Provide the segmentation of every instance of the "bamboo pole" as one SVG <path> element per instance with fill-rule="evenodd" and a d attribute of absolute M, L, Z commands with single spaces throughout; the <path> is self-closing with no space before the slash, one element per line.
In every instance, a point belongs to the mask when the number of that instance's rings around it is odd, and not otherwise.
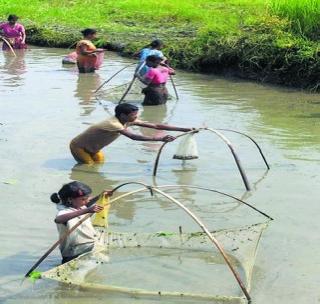
<path fill-rule="evenodd" d="M 222 134 L 216 130 L 209 128 L 200 128 L 194 131 L 186 132 L 175 137 L 177 138 L 191 133 L 195 133 L 203 130 L 207 130 L 214 133 L 224 141 L 228 146 L 232 154 L 237 166 L 244 184 L 247 191 L 250 191 L 251 189 L 248 179 L 244 170 L 242 166 L 239 158 L 233 146 L 229 140 Z M 156 176 L 157 172 L 158 165 L 161 153 L 164 147 L 167 143 L 166 141 L 159 149 L 156 158 L 153 171 L 153 176 Z"/>
<path fill-rule="evenodd" d="M 128 87 L 122 96 L 119 101 L 119 104 L 122 102 L 127 95 L 131 89 L 133 84 L 137 77 L 135 74 L 134 76 Z"/>
<path fill-rule="evenodd" d="M 218 131 L 210 128 L 206 128 L 204 129 L 214 133 L 222 139 L 228 146 L 233 156 L 239 171 L 243 181 L 248 192 L 249 190 L 250 192 L 251 188 L 248 179 L 244 170 L 242 166 L 239 158 L 233 146 L 229 140 L 222 134 Z"/>
<path fill-rule="evenodd" d="M 179 96 L 177 91 L 176 86 L 173 79 L 172 75 L 170 75 L 170 80 L 176 96 L 176 99 L 179 100 Z"/>
<path fill-rule="evenodd" d="M 93 213 L 92 214 L 88 214 L 80 220 L 69 230 L 67 230 L 63 236 L 58 240 L 48 249 L 44 255 L 39 258 L 39 259 L 30 269 L 25 275 L 25 277 L 28 277 L 42 262 L 53 250 L 69 236 L 72 232 L 86 220 L 90 218 Z"/>
<path fill-rule="evenodd" d="M 9 41 L 8 42 L 6 38 L 5 40 L 5 38 L 1 36 L 0 39 L 2 39 L 7 45 L 12 53 L 15 57 L 17 56 L 11 45 Z"/>
<path fill-rule="evenodd" d="M 156 188 L 153 188 L 153 191 L 157 192 L 161 194 L 177 205 L 185 211 L 200 227 L 206 234 L 210 240 L 217 248 L 221 254 L 225 261 L 235 278 L 243 292 L 245 296 L 250 303 L 251 299 L 251 298 L 239 274 L 233 267 L 228 257 L 223 248 L 218 241 L 211 233 L 208 229 L 197 216 L 190 211 L 190 210 L 177 200 L 164 192 Z"/>
<path fill-rule="evenodd" d="M 38 260 L 30 269 L 25 275 L 25 277 L 28 277 L 32 271 L 36 269 L 49 254 L 61 243 L 78 227 L 85 221 L 91 217 L 94 213 L 90 213 L 85 216 L 74 225 L 73 227 L 66 231 L 64 235 L 60 238 L 46 251 L 44 255 L 39 258 Z M 151 187 L 143 183 L 139 182 L 128 182 L 123 184 L 122 184 L 111 190 L 111 193 L 115 192 L 115 191 L 124 186 L 130 184 L 134 184 L 143 185 L 145 188 L 142 189 L 148 189 L 150 192 L 152 196 L 153 194 Z M 105 205 L 105 207 L 111 204 L 111 200 L 109 203 Z"/>
<path fill-rule="evenodd" d="M 261 148 L 255 140 L 251 137 L 245 133 L 230 129 L 215 129 L 218 130 L 230 132 L 233 132 L 244 136 L 250 139 L 255 145 L 258 149 L 261 156 L 268 170 L 270 169 L 270 167 L 263 153 Z"/>

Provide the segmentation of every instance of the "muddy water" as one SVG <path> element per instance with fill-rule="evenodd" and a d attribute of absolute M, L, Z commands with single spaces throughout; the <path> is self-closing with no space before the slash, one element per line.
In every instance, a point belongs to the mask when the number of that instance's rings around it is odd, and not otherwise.
<path fill-rule="evenodd" d="M 116 71 L 132 62 L 109 53 L 102 69 L 94 75 L 79 75 L 74 67 L 62 67 L 61 59 L 66 50 L 33 48 L 16 57 L 0 54 L 0 97 L 1 111 L 0 128 L 1 190 L 0 303 L 149 303 L 153 301 L 136 300 L 109 295 L 105 297 L 90 291 L 80 291 L 48 284 L 31 286 L 28 282 L 20 283 L 23 275 L 57 238 L 54 222 L 55 206 L 49 202 L 49 195 L 58 190 L 61 184 L 73 180 L 80 180 L 92 186 L 95 193 L 127 181 L 140 181 L 159 184 L 192 184 L 217 189 L 245 199 L 275 218 L 262 238 L 255 266 L 251 293 L 255 303 L 316 303 L 320 300 L 319 287 L 320 283 L 319 224 L 319 201 L 320 97 L 288 89 L 271 87 L 238 80 L 228 80 L 210 76 L 179 72 L 175 79 L 180 95 L 179 102 L 170 101 L 167 106 L 141 108 L 141 119 L 193 127 L 204 126 L 233 129 L 248 133 L 259 142 L 272 168 L 267 171 L 254 146 L 245 138 L 235 134 L 225 133 L 235 146 L 253 189 L 247 194 L 229 150 L 219 138 L 203 131 L 197 136 L 200 159 L 184 163 L 171 159 L 177 145 L 169 144 L 161 158 L 157 178 L 152 180 L 152 168 L 159 144 L 137 142 L 121 137 L 105 150 L 107 162 L 103 165 L 91 167 L 85 165 L 77 166 L 69 153 L 68 146 L 70 139 L 93 123 L 110 116 L 115 105 L 104 100 L 97 101 L 92 91 Z M 186 230 L 197 231 L 195 225 L 176 208 L 163 199 L 150 200 L 147 194 L 140 194 L 111 209 L 110 225 L 121 231 L 172 231 L 180 225 Z M 189 189 L 170 192 L 194 209 L 213 228 L 234 227 L 264 221 L 261 216 L 220 196 Z M 42 265 L 41 271 L 59 264 L 59 252 L 55 251 Z M 131 74 L 130 69 L 114 81 L 120 83 L 130 80 Z M 135 131 L 144 134 L 154 133 L 136 127 Z M 210 272 L 204 277 L 210 280 Z"/>

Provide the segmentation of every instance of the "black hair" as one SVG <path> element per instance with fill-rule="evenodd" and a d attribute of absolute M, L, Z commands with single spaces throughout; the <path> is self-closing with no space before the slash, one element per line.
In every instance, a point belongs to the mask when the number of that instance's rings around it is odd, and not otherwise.
<path fill-rule="evenodd" d="M 155 48 L 162 46 L 163 46 L 163 42 L 161 40 L 157 39 L 153 40 L 150 44 L 150 47 Z"/>
<path fill-rule="evenodd" d="M 67 206 L 71 205 L 68 203 L 68 199 L 72 198 L 76 198 L 89 195 L 92 191 L 92 189 L 88 186 L 87 185 L 77 181 L 72 182 L 67 184 L 64 184 L 61 189 L 57 193 L 53 193 L 50 197 L 50 198 L 52 202 L 57 204 L 61 202 L 63 204 Z"/>
<path fill-rule="evenodd" d="M 81 32 L 83 35 L 84 36 L 92 35 L 98 32 L 94 29 L 91 28 L 87 28 L 81 31 Z"/>
<path fill-rule="evenodd" d="M 7 19 L 9 21 L 17 21 L 19 17 L 13 14 L 10 14 Z"/>
<path fill-rule="evenodd" d="M 154 63 L 158 62 L 160 63 L 163 59 L 160 57 L 156 55 L 150 55 L 146 57 L 146 61 L 149 61 Z"/>
<path fill-rule="evenodd" d="M 118 104 L 115 109 L 115 116 L 118 118 L 120 118 L 120 115 L 123 114 L 127 115 L 133 112 L 136 112 L 140 109 L 136 106 L 128 103 L 120 103 L 122 104 Z"/>

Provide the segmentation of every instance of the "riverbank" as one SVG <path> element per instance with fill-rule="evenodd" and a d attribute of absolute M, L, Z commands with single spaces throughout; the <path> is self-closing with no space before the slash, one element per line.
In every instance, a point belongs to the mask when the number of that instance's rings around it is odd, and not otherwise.
<path fill-rule="evenodd" d="M 298 33 L 294 26 L 295 22 L 275 12 L 261 0 L 248 1 L 244 0 L 240 2 L 235 0 L 219 1 L 185 1 L 181 4 L 175 1 L 160 4 L 154 1 L 110 1 L 106 3 L 92 0 L 84 3 L 78 0 L 68 1 L 43 1 L 35 0 L 31 1 L 17 0 L 12 4 L 0 5 L 0 14 L 3 18 L 11 12 L 21 16 L 21 22 L 27 27 L 28 43 L 44 46 L 59 47 L 69 47 L 80 38 L 79 30 L 85 27 L 94 27 L 99 30 L 100 38 L 97 44 L 110 50 L 121 52 L 124 55 L 129 56 L 155 38 L 159 38 L 166 42 L 165 53 L 173 66 L 192 71 L 230 75 L 263 82 L 308 89 L 316 92 L 320 92 L 320 48 L 318 28 L 307 29 Z"/>

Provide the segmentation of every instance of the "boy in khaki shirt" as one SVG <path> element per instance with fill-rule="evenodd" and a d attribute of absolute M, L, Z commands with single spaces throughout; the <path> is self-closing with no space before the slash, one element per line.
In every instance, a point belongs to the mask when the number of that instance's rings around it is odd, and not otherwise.
<path fill-rule="evenodd" d="M 145 136 L 133 133 L 128 130 L 127 127 L 132 125 L 160 130 L 177 131 L 187 132 L 193 130 L 190 128 L 183 128 L 162 124 L 154 124 L 137 120 L 138 112 L 138 107 L 131 104 L 124 103 L 116 106 L 115 111 L 115 116 L 111 118 L 90 127 L 71 141 L 70 146 L 71 153 L 77 162 L 87 164 L 100 163 L 104 163 L 104 156 L 101 150 L 104 147 L 110 144 L 122 134 L 134 140 L 143 141 L 158 141 L 169 142 L 175 140 L 175 137 L 170 135 L 150 137 L 152 136 Z"/>

